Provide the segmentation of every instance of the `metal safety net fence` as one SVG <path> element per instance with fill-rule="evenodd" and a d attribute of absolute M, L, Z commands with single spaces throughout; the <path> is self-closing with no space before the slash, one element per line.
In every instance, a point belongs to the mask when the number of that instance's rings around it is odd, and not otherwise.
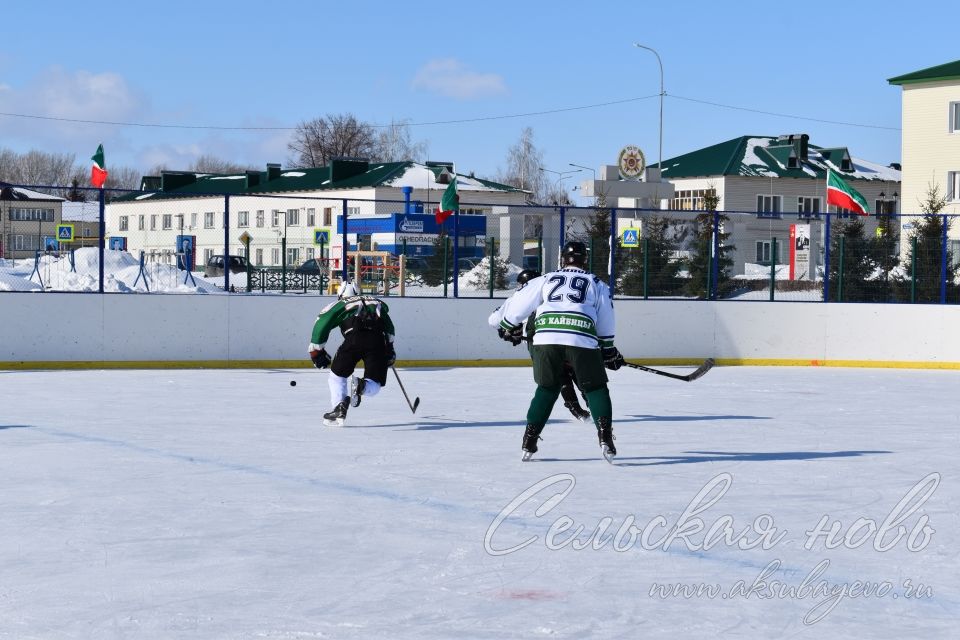
<path fill-rule="evenodd" d="M 293 194 L 255 193 L 257 185 L 241 184 L 243 175 L 208 180 L 203 192 L 191 193 L 191 185 L 145 184 L 139 191 L 78 189 L 84 199 L 74 203 L 56 195 L 63 187 L 9 186 L 0 200 L 0 291 L 61 291 L 127 293 L 206 293 L 332 295 L 346 278 L 365 292 L 381 296 L 505 298 L 515 292 L 517 275 L 524 270 L 545 273 L 560 267 L 560 251 L 566 241 L 581 241 L 587 249 L 587 270 L 609 284 L 617 298 L 915 303 L 960 303 L 960 229 L 951 215 L 913 213 L 861 216 L 839 213 L 802 214 L 473 203 L 461 202 L 458 211 L 438 212 L 438 192 L 418 200 L 407 191 L 397 200 Z"/>

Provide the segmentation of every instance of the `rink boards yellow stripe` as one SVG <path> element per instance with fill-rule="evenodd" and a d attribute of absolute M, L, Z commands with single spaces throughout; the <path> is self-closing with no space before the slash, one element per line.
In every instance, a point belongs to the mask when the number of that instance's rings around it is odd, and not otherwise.
<path fill-rule="evenodd" d="M 179 360 L 161 361 L 155 360 L 133 361 L 0 361 L 0 370 L 74 370 L 97 369 L 285 369 L 312 368 L 312 364 L 306 359 L 290 360 Z M 860 360 L 823 360 L 804 358 L 771 358 L 767 359 L 733 358 L 717 358 L 716 364 L 722 366 L 788 366 L 923 369 L 960 370 L 960 362 Z M 401 360 L 397 362 L 397 367 L 416 368 L 473 367 L 505 367 L 530 366 L 530 359 L 485 359 L 481 360 Z M 629 359 L 633 362 L 649 366 L 695 366 L 703 363 L 703 358 L 650 358 L 646 359 Z"/>

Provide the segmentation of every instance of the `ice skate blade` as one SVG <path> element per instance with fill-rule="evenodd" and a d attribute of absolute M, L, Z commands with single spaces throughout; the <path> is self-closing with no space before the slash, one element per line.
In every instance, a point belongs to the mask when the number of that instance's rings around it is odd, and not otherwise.
<path fill-rule="evenodd" d="M 323 422 L 324 426 L 331 427 L 343 427 L 345 422 L 343 419 L 339 419 L 333 420 L 324 419 Z"/>
<path fill-rule="evenodd" d="M 616 454 L 610 452 L 606 445 L 601 445 L 601 449 L 603 457 L 608 463 L 613 464 Z"/>
<path fill-rule="evenodd" d="M 526 462 L 531 460 L 534 452 L 524 451 L 522 455 L 521 461 Z"/>

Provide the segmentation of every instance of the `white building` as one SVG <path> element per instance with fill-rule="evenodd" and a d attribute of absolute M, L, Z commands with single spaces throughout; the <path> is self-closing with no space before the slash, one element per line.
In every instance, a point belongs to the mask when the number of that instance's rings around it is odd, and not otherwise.
<path fill-rule="evenodd" d="M 409 162 L 371 163 L 364 160 L 335 160 L 327 167 L 283 170 L 278 164 L 268 164 L 266 170 L 224 175 L 172 172 L 142 178 L 141 191 L 114 200 L 106 206 L 107 246 L 126 249 L 136 255 L 143 250 L 147 260 L 175 264 L 178 252 L 185 244 L 195 251 L 194 267 L 200 269 L 211 256 L 223 254 L 226 242 L 232 255 L 245 255 L 242 234 L 250 234 L 250 261 L 255 265 L 278 266 L 284 263 L 281 248 L 286 238 L 286 263 L 290 268 L 319 255 L 318 232 L 326 231 L 329 240 L 323 252 L 334 260 L 333 268 L 338 268 L 342 238 L 336 234 L 338 216 L 370 216 L 404 211 L 405 187 L 409 187 L 409 198 L 427 212 L 434 210 L 453 168 L 449 163 L 420 163 Z M 462 215 L 506 213 L 510 205 L 525 204 L 527 193 L 516 188 L 467 175 L 456 176 Z M 229 225 L 223 225 L 229 208 Z"/>
<path fill-rule="evenodd" d="M 920 204 L 933 186 L 949 201 L 942 214 L 960 214 L 960 60 L 888 79 L 888 83 L 902 87 L 902 109 L 903 213 L 920 213 Z M 950 229 L 951 244 L 950 249 L 955 259 L 960 255 L 960 224 L 953 222 Z"/>

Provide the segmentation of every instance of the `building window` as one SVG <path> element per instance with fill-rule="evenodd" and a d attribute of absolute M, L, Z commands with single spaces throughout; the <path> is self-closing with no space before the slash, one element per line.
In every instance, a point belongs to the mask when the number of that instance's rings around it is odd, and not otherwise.
<path fill-rule="evenodd" d="M 947 173 L 947 199 L 955 202 L 960 200 L 960 171 L 952 171 Z"/>
<path fill-rule="evenodd" d="M 305 249 L 305 260 L 307 260 L 315 258 L 315 249 L 311 247 Z"/>
<path fill-rule="evenodd" d="M 875 201 L 874 212 L 877 217 L 885 215 L 889 215 L 896 214 L 896 200 L 884 199 L 879 199 Z"/>
<path fill-rule="evenodd" d="M 204 263 L 205 265 L 210 261 L 214 254 L 213 249 L 205 249 L 204 252 Z"/>
<path fill-rule="evenodd" d="M 326 207 L 323 211 L 323 221 L 322 225 L 326 227 L 331 226 L 332 222 L 332 208 Z"/>
<path fill-rule="evenodd" d="M 287 266 L 294 266 L 299 264 L 299 248 L 287 248 Z"/>
<path fill-rule="evenodd" d="M 287 225 L 291 226 L 295 226 L 299 225 L 299 209 L 287 209 Z"/>
<path fill-rule="evenodd" d="M 348 216 L 356 216 L 360 215 L 360 207 L 358 206 L 348 206 L 347 208 L 347 212 Z"/>
<path fill-rule="evenodd" d="M 259 209 L 256 213 L 256 227 L 260 228 L 264 228 L 264 211 Z"/>
<path fill-rule="evenodd" d="M 272 210 L 271 227 L 276 227 L 280 226 L 280 210 Z"/>
<path fill-rule="evenodd" d="M 85 227 L 83 231 L 84 231 L 83 235 L 88 238 L 93 236 L 92 229 L 89 227 Z"/>
<path fill-rule="evenodd" d="M 258 266 L 263 264 L 263 249 L 258 247 L 255 251 L 256 261 L 256 263 Z"/>
<path fill-rule="evenodd" d="M 204 228 L 209 229 L 215 228 L 215 212 L 206 212 L 204 215 Z"/>
<path fill-rule="evenodd" d="M 163 214 L 162 219 L 162 229 L 167 230 L 172 229 L 172 214 Z"/>
<path fill-rule="evenodd" d="M 782 196 L 776 195 L 757 195 L 757 209 L 758 217 L 765 218 L 780 218 L 782 209 Z"/>
<path fill-rule="evenodd" d="M 238 211 L 238 228 L 245 228 L 249 226 L 249 211 Z"/>
<path fill-rule="evenodd" d="M 139 215 L 138 218 L 138 230 L 142 230 L 141 231 L 145 229 L 145 216 L 143 215 Z"/>
<path fill-rule="evenodd" d="M 819 217 L 820 209 L 820 197 L 798 197 L 798 217 L 803 218 Z"/>
<path fill-rule="evenodd" d="M 759 264 L 765 264 L 769 265 L 771 263 L 772 247 L 772 241 L 757 240 L 756 243 L 756 262 Z M 779 257 L 781 249 L 782 242 L 777 239 L 777 263 L 781 264 Z"/>
<path fill-rule="evenodd" d="M 695 190 L 680 190 L 676 191 L 670 205 L 672 210 L 704 210 L 706 207 L 704 198 L 708 196 L 715 196 L 715 189 L 697 189 Z M 481 209 L 478 213 L 482 214 L 484 213 Z"/>
<path fill-rule="evenodd" d="M 54 209 L 37 209 L 15 208 L 10 210 L 9 217 L 10 221 L 37 221 L 50 222 L 54 221 Z"/>
<path fill-rule="evenodd" d="M 128 231 L 128 216 L 119 216 L 119 231 Z"/>
<path fill-rule="evenodd" d="M 150 230 L 152 231 L 156 230 L 157 226 L 157 215 L 154 214 L 150 216 Z"/>
<path fill-rule="evenodd" d="M 271 263 L 275 266 L 280 264 L 280 248 L 273 248 L 271 251 L 271 256 L 272 260 Z"/>
<path fill-rule="evenodd" d="M 949 133 L 960 132 L 960 102 L 951 102 L 949 110 L 950 116 L 950 120 Z"/>
<path fill-rule="evenodd" d="M 960 240 L 949 240 L 949 245 L 948 247 L 950 263 L 955 270 L 960 264 Z"/>
<path fill-rule="evenodd" d="M 309 228 L 315 226 L 316 222 L 315 208 L 307 208 L 307 219 L 306 224 Z"/>
<path fill-rule="evenodd" d="M 197 228 L 198 224 L 197 225 L 198 213 L 194 212 L 190 214 L 191 216 L 190 228 L 193 229 Z"/>

